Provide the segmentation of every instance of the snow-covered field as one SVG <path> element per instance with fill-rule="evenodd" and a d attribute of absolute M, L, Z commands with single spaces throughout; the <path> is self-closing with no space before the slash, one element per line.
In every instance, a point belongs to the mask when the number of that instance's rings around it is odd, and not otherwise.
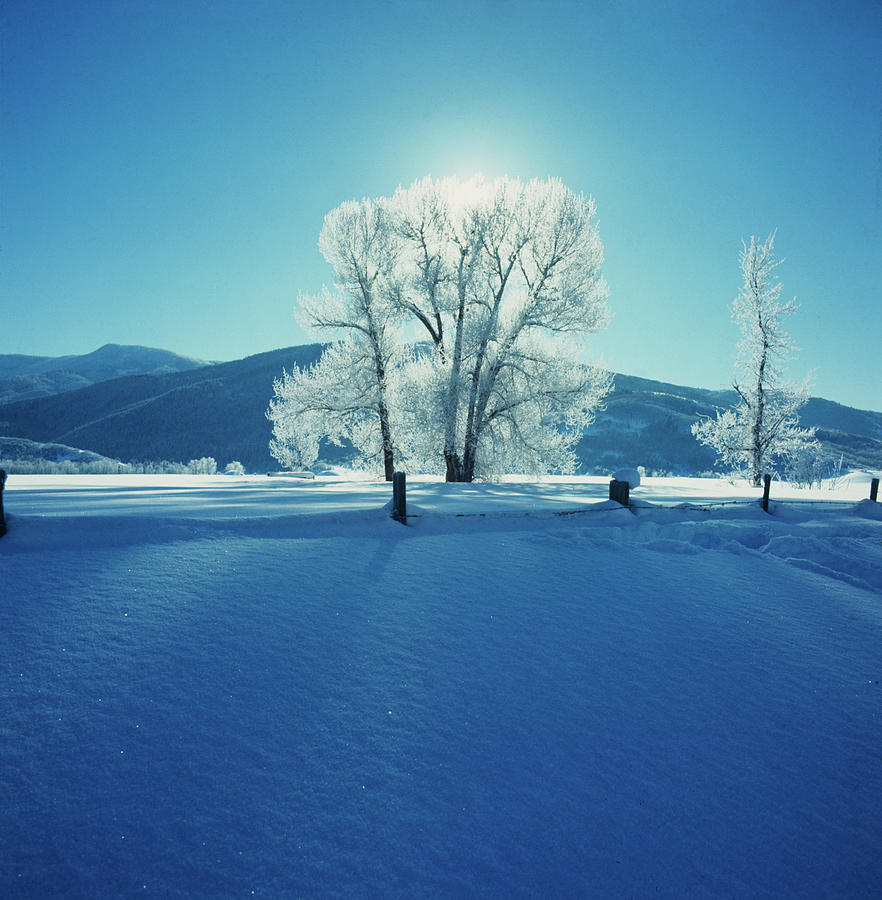
<path fill-rule="evenodd" d="M 5 495 L 9 531 L 0 544 L 0 895 L 12 897 L 622 897 L 635 896 L 882 897 L 882 515 L 863 476 L 814 493 L 773 485 L 770 514 L 761 512 L 756 489 L 697 479 L 650 479 L 632 494 L 632 510 L 609 503 L 603 478 L 469 486 L 411 481 L 406 527 L 388 517 L 389 485 L 336 479 L 183 476 L 10 476 Z"/>

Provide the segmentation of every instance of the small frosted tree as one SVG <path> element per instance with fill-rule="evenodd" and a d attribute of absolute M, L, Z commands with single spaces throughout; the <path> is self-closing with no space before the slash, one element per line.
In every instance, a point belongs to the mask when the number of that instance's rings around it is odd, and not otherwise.
<path fill-rule="evenodd" d="M 737 471 L 746 471 L 753 485 L 759 485 L 765 468 L 777 464 L 785 465 L 818 445 L 814 438 L 814 430 L 799 427 L 798 411 L 808 399 L 808 383 L 796 384 L 783 379 L 782 366 L 792 355 L 795 348 L 784 326 L 784 320 L 798 309 L 795 300 L 781 302 L 782 286 L 775 271 L 781 262 L 774 257 L 774 232 L 761 242 L 752 236 L 749 244 L 743 243 L 739 259 L 744 282 L 732 305 L 732 315 L 742 332 L 737 348 L 733 386 L 738 396 L 736 408 L 718 412 L 715 418 L 706 418 L 693 424 L 692 432 L 698 441 L 714 449 L 721 463 Z"/>
<path fill-rule="evenodd" d="M 286 434 L 299 434 L 297 455 L 323 437 L 336 441 L 343 434 L 360 450 L 365 460 L 379 455 L 386 480 L 391 480 L 394 472 L 394 444 L 388 398 L 390 374 L 400 349 L 395 337 L 399 311 L 390 299 L 394 291 L 391 279 L 396 257 L 396 240 L 384 199 L 345 202 L 327 214 L 319 241 L 321 251 L 334 270 L 336 292 L 325 290 L 319 296 L 300 296 L 300 321 L 308 328 L 334 337 L 342 333 L 345 339 L 327 350 L 312 374 L 294 372 L 287 384 L 288 397 L 295 397 L 298 421 L 278 425 L 270 451 L 284 463 Z M 339 390 L 336 397 L 328 377 L 335 365 Z M 286 407 L 278 404 L 268 412 L 278 422 Z M 380 444 L 378 455 L 375 443 L 378 432 Z"/>
<path fill-rule="evenodd" d="M 191 474 L 207 474 L 212 475 L 217 473 L 217 465 L 216 460 L 212 457 L 202 457 L 197 459 L 191 459 L 187 465 L 187 472 Z"/>

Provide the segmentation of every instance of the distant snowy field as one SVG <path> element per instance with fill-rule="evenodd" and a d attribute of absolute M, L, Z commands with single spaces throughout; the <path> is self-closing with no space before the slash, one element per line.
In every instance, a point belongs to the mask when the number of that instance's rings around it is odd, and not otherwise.
<path fill-rule="evenodd" d="M 862 475 L 813 493 L 773 484 L 770 514 L 762 513 L 755 488 L 701 479 L 649 479 L 632 493 L 632 510 L 608 503 L 605 478 L 467 485 L 409 482 L 407 527 L 388 517 L 389 485 L 366 481 L 249 476 L 10 476 L 4 498 L 10 532 L 0 542 L 0 895 L 6 897 L 621 897 L 639 896 L 882 897 L 882 515 Z"/>

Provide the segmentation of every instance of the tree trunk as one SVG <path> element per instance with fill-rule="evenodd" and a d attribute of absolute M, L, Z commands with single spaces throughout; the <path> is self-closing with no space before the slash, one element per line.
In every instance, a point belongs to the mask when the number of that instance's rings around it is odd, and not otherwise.
<path fill-rule="evenodd" d="M 756 398 L 754 412 L 754 421 L 752 431 L 752 473 L 754 486 L 759 486 L 761 482 L 763 473 L 763 429 L 765 398 L 765 371 L 768 353 L 768 344 L 764 336 L 763 347 L 758 369 L 756 385 Z M 762 316 L 759 318 L 759 327 L 763 328 Z"/>
<path fill-rule="evenodd" d="M 463 470 L 462 462 L 458 454 L 454 451 L 445 451 L 445 460 L 446 474 L 445 479 L 447 482 L 454 483 L 464 481 L 462 476 Z"/>
<path fill-rule="evenodd" d="M 393 454 L 391 451 L 384 447 L 384 480 L 390 482 L 393 480 L 395 469 Z"/>
<path fill-rule="evenodd" d="M 383 447 L 383 452 L 384 474 L 385 480 L 391 482 L 395 473 L 394 454 L 391 436 L 388 411 L 384 400 L 381 400 L 378 410 Z"/>
<path fill-rule="evenodd" d="M 474 478 L 476 463 L 477 437 L 467 439 L 463 458 L 461 482 L 472 482 Z"/>
<path fill-rule="evenodd" d="M 386 481 L 391 482 L 395 472 L 393 443 L 388 408 L 386 400 L 385 361 L 381 348 L 381 337 L 370 309 L 369 300 L 366 304 L 366 316 L 368 324 L 368 332 L 372 345 L 377 383 L 377 411 L 381 433 L 383 453 L 384 475 Z M 369 292 L 365 290 L 365 296 L 369 298 Z"/>
<path fill-rule="evenodd" d="M 445 422 L 444 453 L 447 482 L 461 482 L 465 480 L 463 476 L 463 460 L 456 448 L 456 434 L 460 403 L 460 382 L 463 359 L 463 347 L 467 296 L 466 289 L 467 281 L 466 266 L 467 252 L 461 250 L 457 273 L 458 287 L 458 305 L 450 372 L 445 403 Z"/>

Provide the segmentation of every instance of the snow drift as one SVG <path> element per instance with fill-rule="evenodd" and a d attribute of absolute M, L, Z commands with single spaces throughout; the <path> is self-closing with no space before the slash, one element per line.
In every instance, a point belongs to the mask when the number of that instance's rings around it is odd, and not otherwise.
<path fill-rule="evenodd" d="M 0 750 L 0 887 L 6 896 L 595 896 L 872 896 L 881 893 L 882 718 L 882 522 L 862 483 L 819 495 L 780 492 L 767 516 L 749 489 L 696 480 L 643 480 L 631 509 L 608 503 L 603 480 L 483 485 L 409 484 L 409 526 L 387 517 L 387 484 L 247 478 L 10 478 L 6 497 L 10 531 L 0 542 L 0 675 L 4 701 Z"/>

